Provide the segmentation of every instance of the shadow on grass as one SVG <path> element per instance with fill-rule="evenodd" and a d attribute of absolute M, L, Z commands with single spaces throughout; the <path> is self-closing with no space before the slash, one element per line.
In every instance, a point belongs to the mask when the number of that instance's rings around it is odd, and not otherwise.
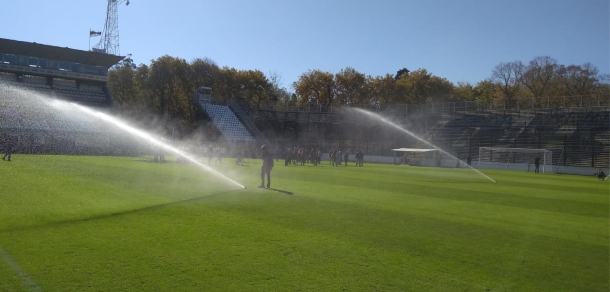
<path fill-rule="evenodd" d="M 268 190 L 269 190 L 281 193 L 288 195 L 293 195 L 294 193 L 289 191 L 281 190 L 273 188 L 269 188 Z"/>
<path fill-rule="evenodd" d="M 137 159 L 136 162 L 152 163 L 161 164 L 166 164 L 171 163 L 175 164 L 176 163 L 175 161 L 167 160 L 164 162 L 156 162 L 152 159 Z"/>
<path fill-rule="evenodd" d="M 60 221 L 51 222 L 40 224 L 29 225 L 3 229 L 0 229 L 0 233 L 16 231 L 21 231 L 40 228 L 74 224 L 91 221 L 115 217 L 132 214 L 144 211 L 149 211 L 159 209 L 164 207 L 186 203 L 214 197 L 222 195 L 241 190 L 241 189 L 226 191 L 215 194 L 199 197 L 171 202 L 143 207 L 127 210 L 104 214 L 83 218 L 77 218 Z"/>

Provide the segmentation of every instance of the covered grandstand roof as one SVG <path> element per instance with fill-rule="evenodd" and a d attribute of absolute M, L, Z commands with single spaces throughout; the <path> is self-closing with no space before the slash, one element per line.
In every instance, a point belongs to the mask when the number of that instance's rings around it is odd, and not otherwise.
<path fill-rule="evenodd" d="M 53 60 L 74 62 L 84 64 L 103 66 L 108 68 L 121 61 L 124 57 L 120 56 L 73 49 L 65 47 L 64 48 L 55 46 L 20 41 L 0 38 L 0 53 L 22 55 L 33 57 L 43 58 Z"/>

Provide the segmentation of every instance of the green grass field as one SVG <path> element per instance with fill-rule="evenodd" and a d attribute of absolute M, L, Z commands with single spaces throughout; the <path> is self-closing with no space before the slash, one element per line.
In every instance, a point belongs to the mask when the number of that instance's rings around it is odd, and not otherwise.
<path fill-rule="evenodd" d="M 363 168 L 350 167 L 332 168 L 326 161 L 320 166 L 286 167 L 279 161 L 272 172 L 272 190 L 258 189 L 260 160 L 247 160 L 247 166 L 235 166 L 233 158 L 211 166 L 249 188 L 241 189 L 195 166 L 172 163 L 156 164 L 149 158 L 140 158 L 14 155 L 12 162 L 0 162 L 0 291 L 605 291 L 609 289 L 609 183 L 589 177 L 485 170 L 498 183 L 493 183 L 471 170 L 365 164 Z"/>

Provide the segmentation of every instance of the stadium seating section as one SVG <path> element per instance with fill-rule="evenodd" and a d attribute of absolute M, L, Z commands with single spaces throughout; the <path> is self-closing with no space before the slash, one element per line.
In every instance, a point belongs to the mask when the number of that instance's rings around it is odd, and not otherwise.
<path fill-rule="evenodd" d="M 230 109 L 228 106 L 216 105 L 206 102 L 200 102 L 201 106 L 205 112 L 225 138 L 229 140 L 252 141 L 253 137 Z"/>
<path fill-rule="evenodd" d="M 433 109 L 419 112 L 384 111 L 379 113 L 433 144 L 460 158 L 464 158 L 470 154 L 476 161 L 479 147 L 528 148 L 552 150 L 553 154 L 552 165 L 564 165 L 594 167 L 607 167 L 610 163 L 610 107 L 596 106 L 548 109 L 500 110 L 469 108 L 450 106 L 437 107 Z M 261 136 L 285 143 L 285 147 L 315 145 L 325 151 L 331 148 L 354 149 L 363 149 L 367 155 L 392 155 L 390 149 L 403 146 L 427 148 L 426 143 L 392 129 L 373 119 L 347 111 L 336 110 L 324 111 L 318 108 L 292 109 L 267 108 L 255 109 L 243 108 L 234 103 L 229 106 L 215 105 L 199 99 L 198 103 L 214 126 L 227 140 L 242 141 L 261 141 Z M 69 147 L 74 139 L 62 142 L 55 133 L 60 129 L 68 132 L 81 132 L 86 129 L 87 134 L 92 136 L 108 130 L 87 120 L 78 120 L 78 116 L 59 115 L 40 107 L 28 106 L 28 111 L 20 111 L 23 101 L 11 98 L 3 98 L 0 102 L 0 129 L 16 129 L 33 137 L 48 135 L 51 131 L 55 137 L 55 144 L 65 144 L 62 149 L 54 148 L 57 153 L 70 153 Z M 52 87 L 47 84 L 46 77 L 24 76 L 18 80 L 16 74 L 0 73 L 0 91 L 8 88 L 23 89 L 50 97 L 92 105 L 108 104 L 107 93 L 101 85 L 81 84 L 77 87 L 75 81 L 55 79 Z M 264 136 L 259 131 L 247 130 L 258 127 L 264 132 Z M 87 143 L 97 145 L 99 141 Z M 122 147 L 114 147 L 118 151 Z"/>
<path fill-rule="evenodd" d="M 0 73 L 0 80 L 8 85 L 23 89 L 25 89 L 56 98 L 71 101 L 79 102 L 94 106 L 99 105 L 108 105 L 109 101 L 101 85 L 95 86 L 84 85 L 79 89 L 74 82 L 55 79 L 53 87 L 48 86 L 44 77 L 28 76 L 21 77 L 21 81 L 19 82 L 14 74 Z"/>
<path fill-rule="evenodd" d="M 479 147 L 496 147 L 546 149 L 553 151 L 553 165 L 564 165 L 598 167 L 607 167 L 610 163 L 610 135 L 608 131 L 610 123 L 610 112 L 606 110 L 598 111 L 586 109 L 570 109 L 549 111 L 530 110 L 510 113 L 500 112 L 493 112 L 466 114 L 462 116 L 450 118 L 427 131 L 424 137 L 434 144 L 453 153 L 457 153 L 461 157 L 465 157 L 470 153 L 476 157 Z"/>

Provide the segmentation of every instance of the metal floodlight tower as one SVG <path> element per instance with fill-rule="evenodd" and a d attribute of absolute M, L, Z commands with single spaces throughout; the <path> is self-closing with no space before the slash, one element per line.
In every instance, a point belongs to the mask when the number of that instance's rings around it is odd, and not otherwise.
<path fill-rule="evenodd" d="M 93 50 L 98 52 L 115 55 L 120 55 L 119 44 L 118 14 L 118 6 L 123 3 L 126 3 L 127 7 L 130 3 L 129 0 L 108 0 L 107 11 L 106 19 L 104 29 L 102 33 L 102 37 L 97 45 L 95 46 Z"/>

